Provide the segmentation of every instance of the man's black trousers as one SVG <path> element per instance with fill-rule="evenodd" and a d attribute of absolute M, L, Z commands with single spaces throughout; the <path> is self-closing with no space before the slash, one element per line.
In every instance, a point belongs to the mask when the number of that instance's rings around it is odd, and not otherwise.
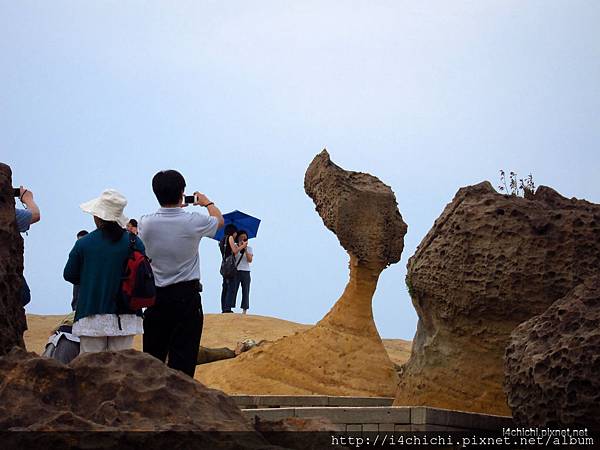
<path fill-rule="evenodd" d="M 203 315 L 200 292 L 200 285 L 198 280 L 194 280 L 175 284 L 157 289 L 156 305 L 146 309 L 144 319 L 143 351 L 152 355 L 164 362 L 168 359 L 168 366 L 181 371 L 193 377 L 196 365 L 203 324 Z"/>

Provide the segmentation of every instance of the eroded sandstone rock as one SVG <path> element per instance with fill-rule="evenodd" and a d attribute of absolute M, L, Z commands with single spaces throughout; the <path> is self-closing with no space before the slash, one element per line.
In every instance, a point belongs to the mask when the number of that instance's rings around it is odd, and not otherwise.
<path fill-rule="evenodd" d="M 505 389 L 515 421 L 523 426 L 558 427 L 584 427 L 600 429 L 600 276 L 595 276 L 587 280 L 561 299 L 557 300 L 543 313 L 519 325 L 511 334 L 505 357 Z"/>
<path fill-rule="evenodd" d="M 26 328 L 25 315 L 21 304 L 20 291 L 22 282 L 21 277 L 23 270 L 23 241 L 17 230 L 15 220 L 15 203 L 12 186 L 12 174 L 9 166 L 0 163 L 0 356 L 7 354 L 15 345 L 24 348 L 23 334 Z"/>
<path fill-rule="evenodd" d="M 245 432 L 214 436 L 203 434 L 190 441 L 185 448 L 214 448 L 217 442 L 225 448 L 266 448 L 266 442 L 256 434 L 233 400 L 221 392 L 208 388 L 175 370 L 170 369 L 163 363 L 147 354 L 133 350 L 82 354 L 68 365 L 16 349 L 0 360 L 0 430 L 52 431 L 201 431 Z M 149 434 L 149 448 L 157 448 L 156 436 Z M 117 438 L 116 433 L 104 437 Z M 137 433 L 141 440 L 144 433 Z"/>
<path fill-rule="evenodd" d="M 600 267 L 600 206 L 583 200 L 565 198 L 550 188 L 541 186 L 529 199 L 502 195 L 496 192 L 488 181 L 461 189 L 436 221 L 409 261 L 406 280 L 419 320 L 410 360 L 403 367 L 395 405 L 422 405 L 497 414 L 510 414 L 502 387 L 504 377 L 503 356 L 511 332 L 518 324 L 545 311 L 552 302 L 562 297 Z"/>
<path fill-rule="evenodd" d="M 197 377 L 208 385 L 216 387 L 229 393 L 298 395 L 303 394 L 393 396 L 398 379 L 394 366 L 386 352 L 373 320 L 372 299 L 380 273 L 386 267 L 400 260 L 406 227 L 398 210 L 396 200 L 391 188 L 373 176 L 344 170 L 332 163 L 327 152 L 323 150 L 310 164 L 305 177 L 305 190 L 313 200 L 326 226 L 335 233 L 350 256 L 350 280 L 343 294 L 326 316 L 312 328 L 250 350 L 231 360 L 221 361 L 199 368 Z"/>

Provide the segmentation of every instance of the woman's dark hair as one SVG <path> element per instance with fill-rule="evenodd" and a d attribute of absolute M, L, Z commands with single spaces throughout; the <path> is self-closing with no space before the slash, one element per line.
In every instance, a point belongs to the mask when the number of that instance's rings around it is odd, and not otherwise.
<path fill-rule="evenodd" d="M 134 227 L 137 227 L 138 225 L 138 224 L 137 220 L 132 218 L 133 219 L 130 219 L 128 223 L 130 223 L 128 224 Z"/>
<path fill-rule="evenodd" d="M 237 232 L 238 232 L 237 227 L 233 224 L 229 223 L 231 224 L 226 225 L 224 231 L 224 235 L 226 236 L 230 236 Z"/>
<path fill-rule="evenodd" d="M 89 234 L 87 230 L 82 230 L 78 232 L 76 236 L 78 238 L 80 238 L 88 234 Z"/>
<path fill-rule="evenodd" d="M 246 235 L 247 238 L 248 236 L 248 232 L 245 230 L 238 230 L 237 238 L 237 242 L 239 242 L 242 235 Z"/>
<path fill-rule="evenodd" d="M 125 231 L 117 222 L 111 221 L 106 221 L 102 219 L 98 218 L 98 227 L 101 231 L 104 237 L 108 239 L 113 242 L 118 242 L 122 237 Z"/>
<path fill-rule="evenodd" d="M 186 186 L 184 177 L 177 170 L 166 170 L 156 173 L 152 180 L 152 188 L 160 205 L 162 206 L 179 204 L 182 200 L 182 194 Z"/>

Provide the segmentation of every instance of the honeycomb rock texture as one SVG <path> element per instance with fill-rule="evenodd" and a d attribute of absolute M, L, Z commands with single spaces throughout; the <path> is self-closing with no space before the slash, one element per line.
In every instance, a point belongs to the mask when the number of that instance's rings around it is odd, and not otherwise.
<path fill-rule="evenodd" d="M 254 348 L 231 360 L 220 361 L 199 367 L 197 377 L 206 384 L 220 389 L 228 393 L 305 395 L 309 394 L 375 396 L 393 396 L 398 382 L 398 376 L 378 334 L 372 315 L 372 299 L 380 273 L 387 266 L 400 260 L 404 236 L 408 228 L 399 213 L 395 197 L 391 189 L 373 176 L 344 170 L 332 163 L 327 152 L 323 150 L 310 164 L 305 177 L 305 191 L 315 202 L 317 210 L 327 227 L 335 233 L 350 256 L 350 279 L 342 295 L 325 317 L 312 328 Z M 308 286 L 307 295 L 316 294 Z"/>
<path fill-rule="evenodd" d="M 15 209 L 15 202 L 12 187 L 12 175 L 10 167 L 0 162 L 0 356 L 7 354 L 15 345 L 24 348 L 23 334 L 26 328 L 25 315 L 21 304 L 20 291 L 22 282 L 21 275 L 23 271 L 23 241 L 16 228 Z"/>
<path fill-rule="evenodd" d="M 561 299 L 556 301 L 543 313 L 521 324 L 512 332 L 505 358 L 505 388 L 515 421 L 524 426 L 563 427 L 573 426 L 600 429 L 600 276 L 595 276 L 587 280 Z"/>
<path fill-rule="evenodd" d="M 79 356 L 68 365 L 15 348 L 7 356 L 0 358 L 0 430 L 53 431 L 195 431 L 245 432 L 225 437 L 221 436 L 223 448 L 260 448 L 267 447 L 251 426 L 233 400 L 221 392 L 207 388 L 195 380 L 172 369 L 150 355 L 136 351 L 87 353 Z M 197 437 L 205 447 L 192 443 L 188 448 L 211 448 L 208 434 Z M 158 442 L 149 442 L 151 447 L 158 448 Z M 157 435 L 147 434 L 152 440 Z"/>
<path fill-rule="evenodd" d="M 305 175 L 305 190 L 315 203 L 317 211 L 324 223 L 338 238 L 343 248 L 357 259 L 357 263 L 366 263 L 387 266 L 400 260 L 404 244 L 403 238 L 408 229 L 398 210 L 395 196 L 391 188 L 383 183 L 377 178 L 369 174 L 344 170 L 333 163 L 327 151 L 323 150 L 311 163 Z"/>
<path fill-rule="evenodd" d="M 543 312 L 552 304 L 597 271 L 600 266 L 600 206 L 583 200 L 565 198 L 552 189 L 542 186 L 526 198 L 502 195 L 496 192 L 488 181 L 475 185 L 461 188 L 436 221 L 409 261 L 406 282 L 419 319 L 410 360 L 402 367 L 395 405 L 422 405 L 495 414 L 511 414 L 502 387 L 504 378 L 503 357 L 510 334 L 517 325 Z"/>

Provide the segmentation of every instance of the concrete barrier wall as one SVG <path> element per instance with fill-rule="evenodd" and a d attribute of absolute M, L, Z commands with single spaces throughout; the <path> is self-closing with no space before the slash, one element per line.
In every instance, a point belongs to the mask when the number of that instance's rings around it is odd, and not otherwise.
<path fill-rule="evenodd" d="M 362 432 L 427 431 L 497 431 L 514 425 L 511 417 L 487 415 L 425 407 L 402 407 L 380 406 L 352 407 L 291 407 L 243 409 L 244 414 L 251 420 L 276 421 L 291 417 L 306 418 L 326 418 L 339 427 L 340 431 Z"/>
<path fill-rule="evenodd" d="M 361 397 L 339 396 L 324 396 L 320 395 L 304 396 L 274 395 L 235 395 L 231 397 L 241 409 L 264 408 L 303 407 L 357 407 L 380 406 L 392 406 L 394 399 L 391 397 Z"/>

